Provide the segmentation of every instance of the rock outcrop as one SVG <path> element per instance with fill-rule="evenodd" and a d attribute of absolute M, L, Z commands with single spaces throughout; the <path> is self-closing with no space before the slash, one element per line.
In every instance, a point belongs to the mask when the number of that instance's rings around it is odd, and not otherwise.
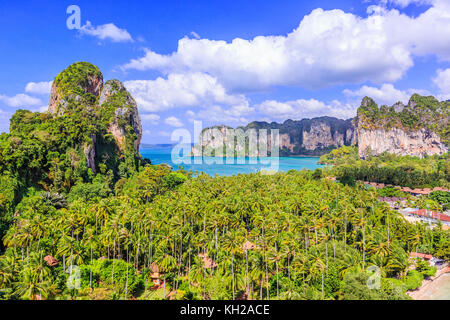
<path fill-rule="evenodd" d="M 59 116 L 63 115 L 71 104 L 82 104 L 86 106 L 92 106 L 99 95 L 103 85 L 103 75 L 97 67 L 91 64 L 84 62 L 80 62 L 71 65 L 57 76 L 53 82 L 51 92 L 48 111 L 52 114 Z"/>
<path fill-rule="evenodd" d="M 344 132 L 335 131 L 337 132 L 332 133 L 330 126 L 323 122 L 315 120 L 312 124 L 309 131 L 303 131 L 303 146 L 306 150 L 313 151 L 319 149 L 326 149 L 331 147 L 336 148 L 345 145 L 349 145 L 353 140 L 353 129 L 349 128 Z"/>
<path fill-rule="evenodd" d="M 126 158 L 134 158 L 126 162 L 129 166 L 133 164 L 135 159 L 140 159 L 139 148 L 142 135 L 142 126 L 136 102 L 119 80 L 110 80 L 103 84 L 103 75 L 97 67 L 87 62 L 78 62 L 68 67 L 55 78 L 52 87 L 48 111 L 55 119 L 66 115 L 77 118 L 84 122 L 87 127 L 86 136 L 81 147 L 87 165 L 95 174 L 99 163 L 108 163 L 107 167 L 117 167 L 120 162 Z M 108 139 L 108 134 L 112 136 L 113 140 Z"/>
<path fill-rule="evenodd" d="M 362 159 L 370 155 L 378 155 L 384 152 L 399 155 L 407 155 L 416 156 L 422 158 L 426 155 L 442 154 L 448 152 L 448 147 L 441 140 L 438 134 L 435 133 L 426 128 L 415 131 L 408 131 L 398 128 L 387 129 L 381 129 L 370 130 L 360 129 L 358 130 L 359 154 Z"/>
<path fill-rule="evenodd" d="M 114 114 L 108 128 L 108 132 L 111 133 L 117 142 L 120 150 L 124 151 L 126 147 L 126 140 L 131 138 L 136 156 L 139 152 L 139 147 L 142 136 L 142 126 L 140 117 L 138 111 L 137 105 L 133 97 L 129 93 L 121 82 L 117 80 L 111 80 L 106 82 L 101 92 L 98 103 L 100 107 L 112 107 L 114 111 Z"/>
<path fill-rule="evenodd" d="M 87 167 L 89 168 L 95 173 L 97 172 L 96 168 L 96 164 L 95 160 L 96 156 L 96 148 L 97 140 L 95 135 L 91 135 L 91 140 L 83 146 L 83 152 L 85 156 L 86 162 Z"/>
<path fill-rule="evenodd" d="M 363 159 L 371 155 L 375 156 L 385 152 L 398 155 L 408 155 L 420 157 L 435 155 L 441 155 L 448 152 L 449 124 L 449 113 L 450 103 L 437 101 L 434 97 L 424 97 L 417 95 L 413 95 L 406 107 L 401 103 L 396 103 L 391 107 L 383 106 L 379 108 L 373 100 L 367 97 L 364 98 L 358 112 L 356 121 L 359 156 Z"/>

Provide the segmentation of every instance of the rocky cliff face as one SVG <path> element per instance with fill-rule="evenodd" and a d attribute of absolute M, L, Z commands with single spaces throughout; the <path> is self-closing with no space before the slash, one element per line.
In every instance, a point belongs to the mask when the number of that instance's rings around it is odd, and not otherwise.
<path fill-rule="evenodd" d="M 356 118 L 359 156 L 364 159 L 371 155 L 378 155 L 384 152 L 400 155 L 408 155 L 420 157 L 435 155 L 440 155 L 448 152 L 449 120 L 449 113 L 450 103 L 446 102 L 440 102 L 432 97 L 424 97 L 417 95 L 413 95 L 406 106 L 400 103 L 397 103 L 391 107 L 383 106 L 379 108 L 373 100 L 367 97 L 363 99 L 361 106 L 358 110 L 357 120 Z"/>
<path fill-rule="evenodd" d="M 96 172 L 100 163 L 108 164 L 107 167 L 117 167 L 120 162 L 125 161 L 129 166 L 133 166 L 134 160 L 140 158 L 139 147 L 142 136 L 142 127 L 136 102 L 119 80 L 111 80 L 103 84 L 103 76 L 97 67 L 89 63 L 79 62 L 70 66 L 58 75 L 53 82 L 48 111 L 54 117 L 61 117 L 65 115 L 72 117 L 83 118 L 89 129 L 86 134 L 82 148 L 87 166 Z M 107 134 L 111 135 L 113 139 L 109 139 Z"/>
<path fill-rule="evenodd" d="M 344 132 L 340 132 L 338 131 L 332 132 L 332 128 L 327 123 L 319 121 L 313 121 L 313 122 L 309 131 L 303 131 L 303 147 L 307 150 L 312 151 L 320 149 L 335 148 L 345 145 L 351 145 L 354 141 L 354 131 L 353 127 L 349 128 Z"/>
<path fill-rule="evenodd" d="M 283 124 L 262 122 L 253 122 L 246 126 L 235 129 L 225 126 L 221 126 L 204 129 L 199 139 L 199 144 L 194 146 L 192 150 L 193 155 L 199 156 L 203 153 L 205 155 L 211 155 L 211 151 L 225 146 L 229 149 L 224 149 L 223 154 L 228 150 L 234 150 L 239 155 L 250 155 L 251 151 L 248 146 L 248 135 L 247 138 L 247 144 L 236 144 L 237 140 L 235 138 L 249 133 L 251 129 L 256 129 L 256 133 L 260 129 L 267 129 L 267 151 L 270 153 L 272 143 L 271 134 L 271 130 L 275 129 L 279 130 L 280 155 L 284 156 L 305 155 L 321 155 L 326 153 L 332 149 L 345 145 L 351 145 L 356 142 L 355 137 L 354 130 L 351 120 L 344 120 L 328 117 L 321 117 L 312 119 L 304 119 L 300 121 L 287 120 Z M 265 154 L 258 153 L 253 156 L 264 156 Z"/>
<path fill-rule="evenodd" d="M 126 147 L 126 139 L 132 139 L 135 154 L 139 154 L 139 147 L 142 136 L 142 126 L 140 117 L 138 111 L 137 105 L 134 99 L 128 92 L 120 81 L 116 80 L 111 80 L 106 82 L 101 92 L 98 103 L 100 107 L 107 107 L 111 106 L 114 110 L 114 114 L 108 126 L 108 132 L 111 133 L 117 142 L 120 150 L 124 151 Z"/>
<path fill-rule="evenodd" d="M 408 132 L 398 128 L 387 129 L 381 129 L 370 130 L 360 129 L 358 130 L 359 152 L 360 158 L 366 158 L 369 154 L 374 155 L 378 155 L 384 152 L 399 155 L 407 155 L 416 156 L 422 158 L 426 155 L 442 154 L 448 152 L 448 147 L 441 140 L 438 134 L 425 128 L 415 131 Z"/>

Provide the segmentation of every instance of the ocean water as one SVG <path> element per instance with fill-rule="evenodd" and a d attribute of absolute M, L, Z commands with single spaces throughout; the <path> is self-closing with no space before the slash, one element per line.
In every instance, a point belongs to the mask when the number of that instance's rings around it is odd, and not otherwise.
<path fill-rule="evenodd" d="M 160 164 L 165 163 L 170 165 L 176 170 L 180 166 L 189 171 L 189 170 L 207 173 L 212 176 L 218 175 L 225 176 L 229 176 L 239 174 L 254 173 L 262 170 L 267 171 L 288 171 L 292 169 L 299 170 L 304 168 L 312 170 L 323 167 L 323 165 L 318 165 L 319 157 L 280 157 L 276 158 L 272 157 L 260 158 L 228 158 L 199 157 L 183 156 L 183 151 L 175 152 L 176 157 L 172 157 L 173 146 L 144 146 L 139 149 L 142 156 L 151 160 L 152 164 Z M 187 154 L 188 147 L 184 153 Z"/>

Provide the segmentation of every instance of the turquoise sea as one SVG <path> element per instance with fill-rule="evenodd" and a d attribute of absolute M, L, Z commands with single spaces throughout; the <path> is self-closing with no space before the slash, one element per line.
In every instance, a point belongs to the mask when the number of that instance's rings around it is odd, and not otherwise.
<path fill-rule="evenodd" d="M 180 166 L 187 170 L 204 172 L 212 176 L 218 175 L 227 176 L 239 174 L 254 173 L 262 170 L 271 171 L 288 171 L 292 169 L 299 170 L 304 168 L 313 170 L 324 166 L 318 164 L 319 157 L 281 157 L 275 158 L 271 157 L 261 158 L 228 158 L 198 157 L 182 156 L 184 152 L 176 153 L 180 155 L 179 159 L 174 158 L 176 163 L 173 162 L 172 155 L 173 146 L 166 146 L 156 145 L 154 146 L 141 146 L 140 151 L 143 157 L 151 160 L 153 164 L 160 164 L 165 163 L 170 165 L 176 170 Z M 183 162 L 180 165 L 177 161 Z"/>

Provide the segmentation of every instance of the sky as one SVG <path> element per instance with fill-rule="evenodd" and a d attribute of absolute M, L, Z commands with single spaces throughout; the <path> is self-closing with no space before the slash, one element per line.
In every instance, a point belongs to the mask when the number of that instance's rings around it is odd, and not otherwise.
<path fill-rule="evenodd" d="M 407 103 L 413 93 L 436 96 L 440 100 L 450 100 L 450 0 L 319 0 L 315 1 L 285 0 L 273 1 L 261 0 L 221 1 L 217 0 L 175 1 L 60 0 L 18 1 L 0 1 L 0 132 L 7 132 L 11 115 L 20 108 L 43 112 L 47 110 L 51 84 L 56 75 L 74 62 L 87 61 L 99 66 L 105 79 L 120 79 L 137 102 L 144 129 L 143 143 L 170 143 L 173 131 L 180 128 L 193 132 L 193 121 L 201 121 L 204 127 L 223 124 L 235 127 L 257 120 L 283 122 L 288 119 L 298 120 L 320 116 L 332 116 L 343 119 L 354 117 L 363 96 L 370 96 L 379 104 Z"/>

